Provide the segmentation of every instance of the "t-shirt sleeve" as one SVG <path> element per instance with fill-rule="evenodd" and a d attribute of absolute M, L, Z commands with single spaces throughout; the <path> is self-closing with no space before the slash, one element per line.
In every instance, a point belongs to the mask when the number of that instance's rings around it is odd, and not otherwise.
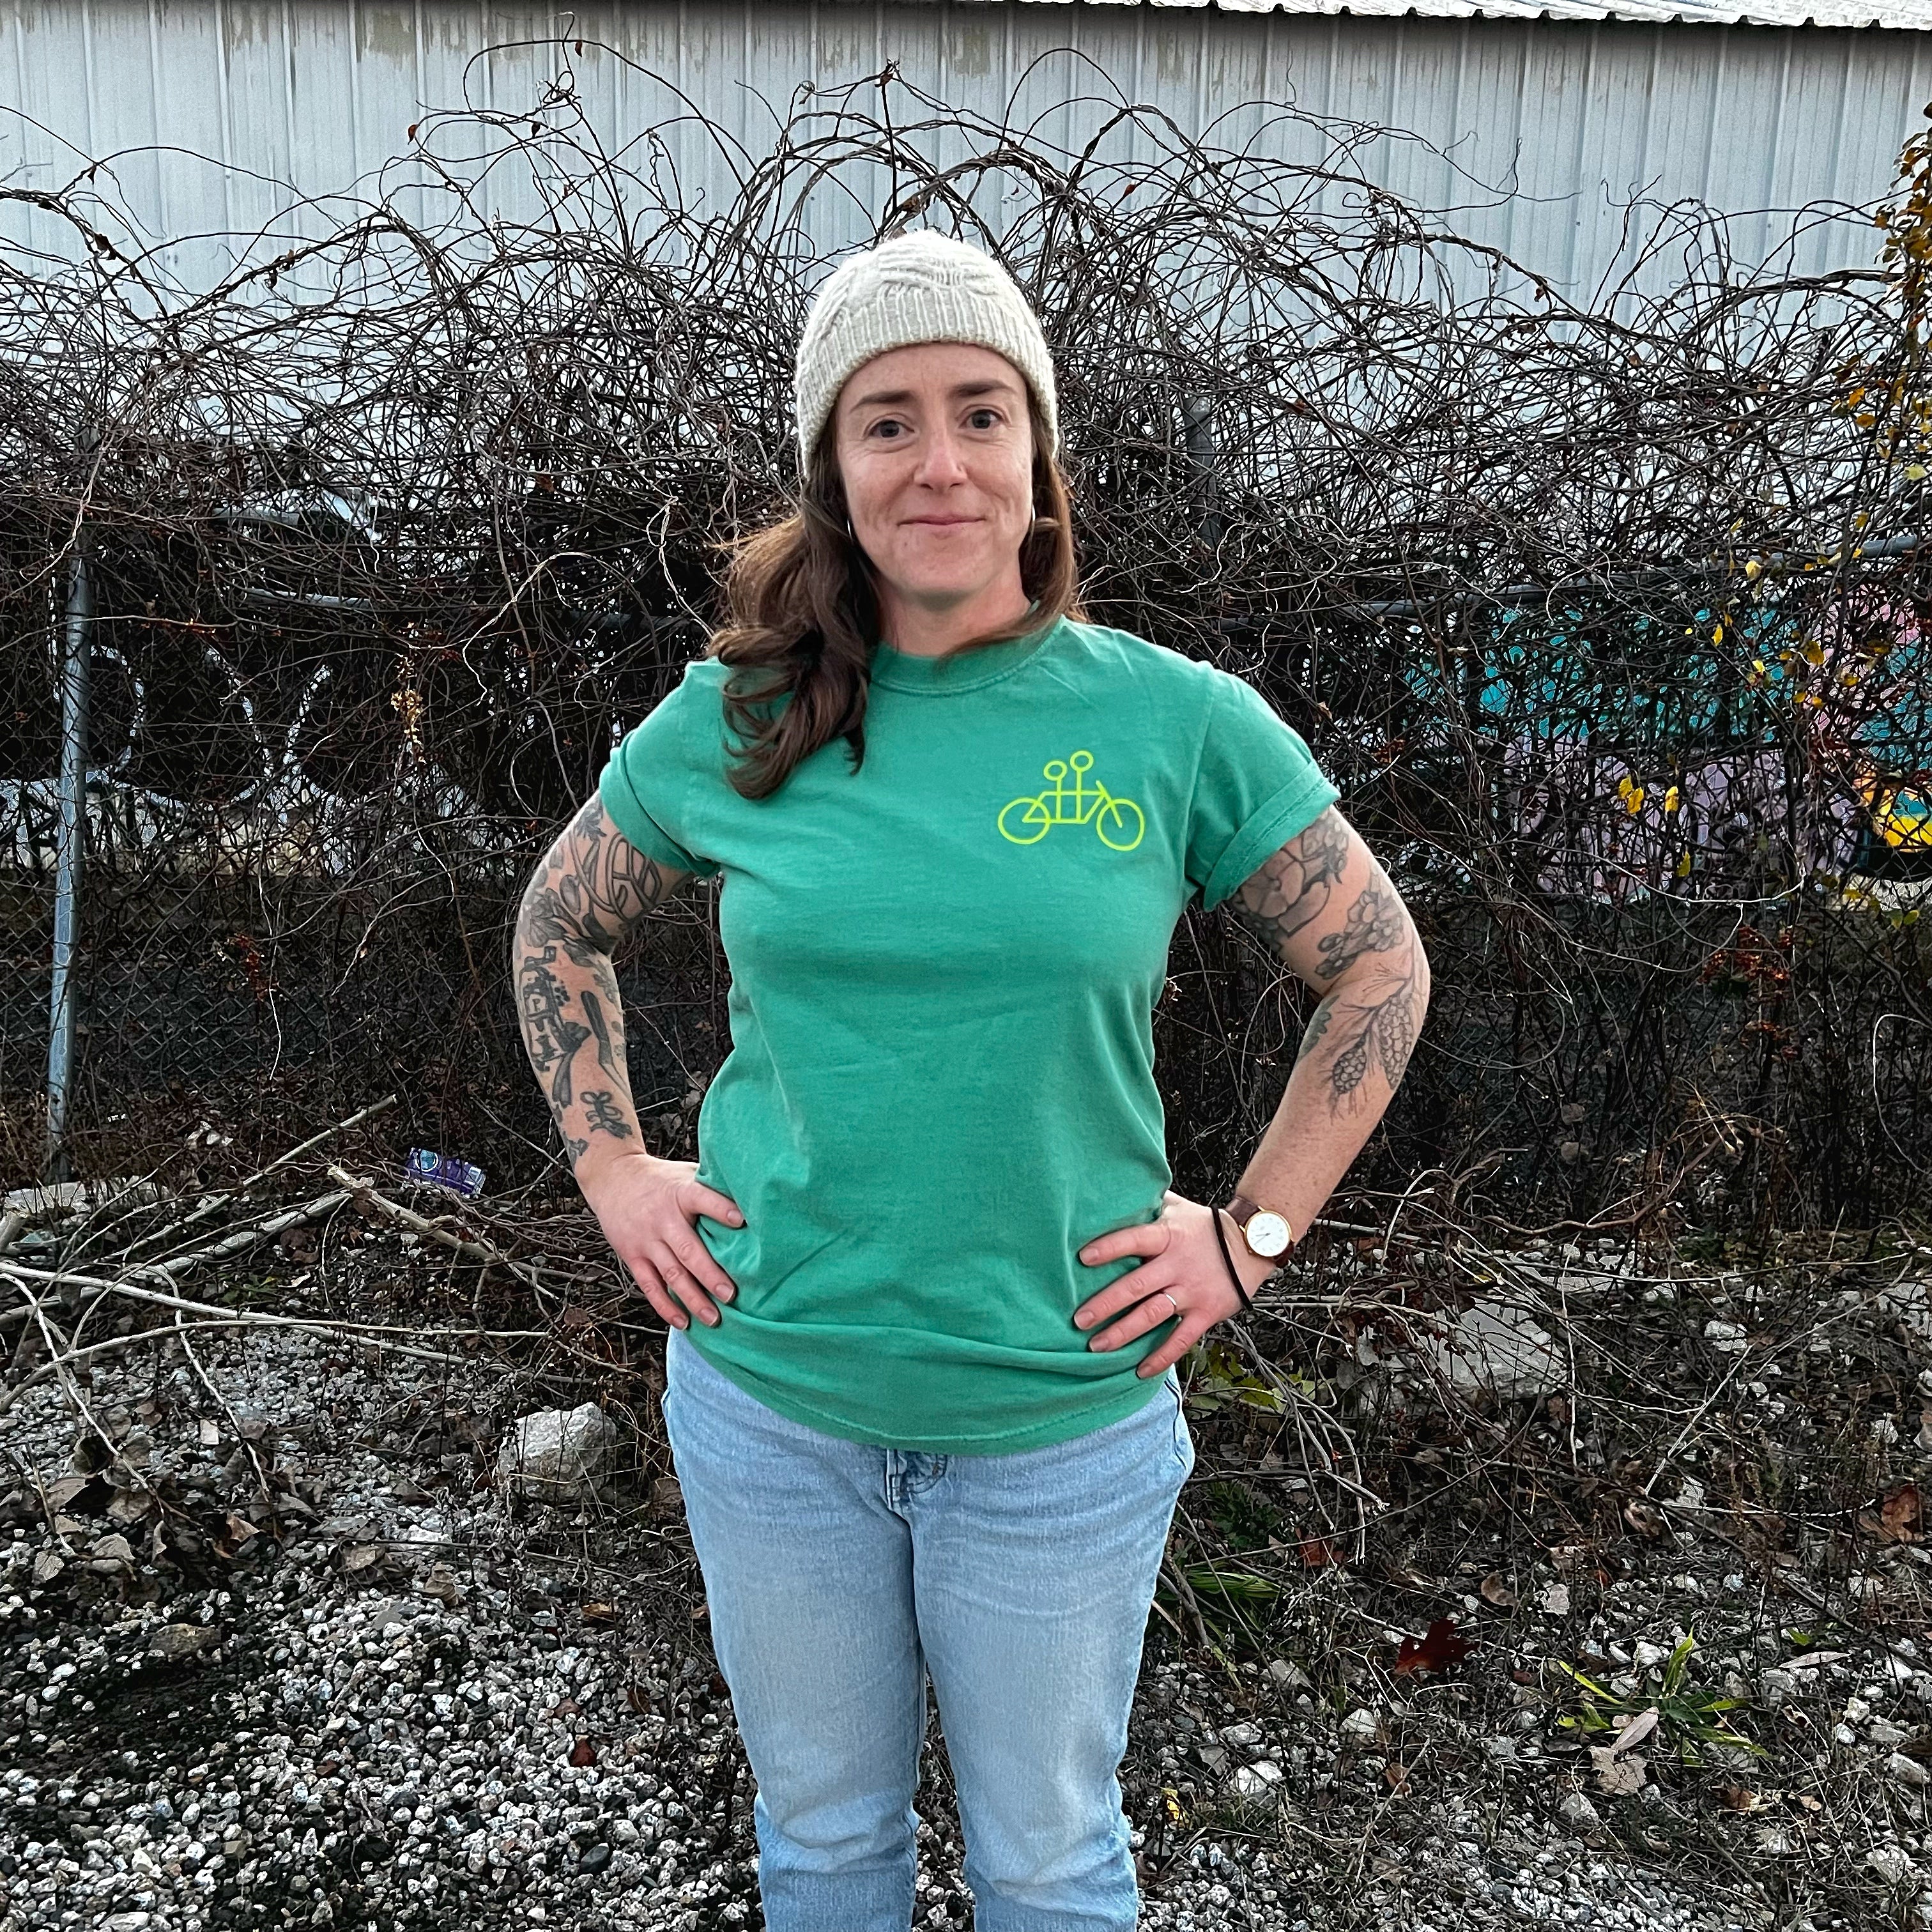
<path fill-rule="evenodd" d="M 718 715 L 717 695 L 708 681 L 695 680 L 688 664 L 682 680 L 621 740 L 601 776 L 598 792 L 605 811 L 626 840 L 658 863 L 707 878 L 721 868 L 695 844 L 694 805 L 706 772 L 695 748 L 702 742 L 700 716 Z"/>
<path fill-rule="evenodd" d="M 1186 872 L 1190 884 L 1201 891 L 1203 908 L 1213 908 L 1234 892 L 1271 854 L 1300 833 L 1340 795 L 1320 769 L 1306 742 L 1252 686 L 1237 676 L 1215 669 L 1214 690 L 1189 812 Z"/>

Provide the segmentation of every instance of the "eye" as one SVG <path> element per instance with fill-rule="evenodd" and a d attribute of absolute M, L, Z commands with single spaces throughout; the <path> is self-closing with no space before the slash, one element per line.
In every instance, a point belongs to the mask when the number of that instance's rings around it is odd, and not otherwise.
<path fill-rule="evenodd" d="M 870 436 L 878 436 L 887 440 L 903 440 L 893 433 L 908 428 L 902 422 L 896 418 L 883 418 L 872 425 L 866 433 Z"/>
<path fill-rule="evenodd" d="M 989 430 L 998 427 L 1003 419 L 1000 412 L 992 406 L 981 406 L 970 412 L 968 419 L 972 427 L 979 429 Z"/>

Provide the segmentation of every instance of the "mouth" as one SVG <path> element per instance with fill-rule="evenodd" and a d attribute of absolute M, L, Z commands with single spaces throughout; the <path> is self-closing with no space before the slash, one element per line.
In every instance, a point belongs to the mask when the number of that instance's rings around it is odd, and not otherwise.
<path fill-rule="evenodd" d="M 972 518 L 926 517 L 904 520 L 911 526 L 943 530 L 962 527 L 982 520 Z"/>

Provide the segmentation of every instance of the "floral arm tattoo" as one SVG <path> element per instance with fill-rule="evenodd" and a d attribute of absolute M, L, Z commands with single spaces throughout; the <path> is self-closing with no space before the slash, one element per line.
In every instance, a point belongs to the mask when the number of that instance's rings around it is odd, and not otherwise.
<path fill-rule="evenodd" d="M 1321 1073 L 1332 1114 L 1352 1113 L 1372 1095 L 1365 1081 L 1372 1066 L 1380 1070 L 1388 1090 L 1372 1096 L 1380 1107 L 1403 1076 L 1428 998 L 1427 967 L 1409 914 L 1381 868 L 1340 815 L 1330 808 L 1269 859 L 1240 887 L 1234 902 L 1250 925 L 1312 985 L 1332 984 L 1305 1030 L 1298 1058 Z"/>
<path fill-rule="evenodd" d="M 596 1139 L 634 1140 L 640 1136 L 628 1077 L 621 1005 L 610 955 L 621 938 L 688 875 L 660 866 L 622 838 L 593 795 L 552 847 L 524 892 L 512 944 L 519 1022 L 526 1052 L 574 1166 Z M 588 1047 L 592 1065 L 586 1066 L 580 1057 Z"/>

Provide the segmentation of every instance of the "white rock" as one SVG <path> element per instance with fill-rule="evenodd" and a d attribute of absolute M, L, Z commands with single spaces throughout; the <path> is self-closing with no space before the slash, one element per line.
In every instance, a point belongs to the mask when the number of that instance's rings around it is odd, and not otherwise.
<path fill-rule="evenodd" d="M 1568 1616 L 1570 1609 L 1570 1594 L 1568 1585 L 1559 1581 L 1553 1581 L 1546 1585 L 1539 1594 L 1538 1600 L 1538 1606 L 1544 1614 L 1556 1616 Z"/>
<path fill-rule="evenodd" d="M 1246 1798 L 1263 1796 L 1282 1781 L 1283 1774 L 1280 1767 L 1270 1761 L 1262 1760 L 1252 1766 L 1237 1768 L 1228 1781 L 1229 1787 L 1236 1795 Z"/>
<path fill-rule="evenodd" d="M 1653 1669 L 1666 1662 L 1671 1653 L 1670 1648 L 1647 1640 L 1639 1640 L 1633 1647 L 1633 1660 L 1640 1669 Z"/>
<path fill-rule="evenodd" d="M 1889 1885 L 1901 1885 L 1916 1876 L 1917 1869 L 1910 1854 L 1898 1845 L 1880 1845 L 1868 1852 L 1864 1863 Z"/>
<path fill-rule="evenodd" d="M 1552 1337 L 1522 1310 L 1504 1304 L 1479 1302 L 1446 1324 L 1426 1328 L 1414 1316 L 1420 1364 L 1458 1395 L 1468 1396 L 1488 1390 L 1502 1400 L 1544 1396 L 1557 1391 L 1566 1384 L 1564 1359 Z"/>
<path fill-rule="evenodd" d="M 1365 1707 L 1358 1707 L 1348 1712 L 1341 1721 L 1340 1730 L 1344 1736 L 1360 1740 L 1372 1740 L 1378 1736 L 1378 1726 L 1376 1713 Z"/>
<path fill-rule="evenodd" d="M 1932 1774 L 1924 1764 L 1901 1752 L 1894 1751 L 1888 1760 L 1887 1768 L 1892 1778 L 1898 1781 L 1916 1789 L 1924 1789 L 1932 1782 Z"/>
<path fill-rule="evenodd" d="M 1262 1738 L 1259 1726 L 1250 1722 L 1243 1721 L 1223 1726 L 1219 1731 L 1219 1738 L 1222 1744 L 1239 1748 L 1246 1748 L 1258 1744 Z"/>
<path fill-rule="evenodd" d="M 1586 1828 L 1599 1826 L 1601 1822 L 1600 1815 L 1588 1796 L 1580 1792 L 1573 1792 L 1566 1795 L 1558 1804 L 1559 1815 L 1571 1824 Z"/>
<path fill-rule="evenodd" d="M 531 1499 L 566 1504 L 586 1500 L 600 1479 L 617 1436 L 616 1427 L 595 1403 L 586 1402 L 573 1411 L 546 1410 L 523 1417 L 511 1427 L 500 1449 L 497 1467 L 499 1479 L 514 1493 Z"/>

